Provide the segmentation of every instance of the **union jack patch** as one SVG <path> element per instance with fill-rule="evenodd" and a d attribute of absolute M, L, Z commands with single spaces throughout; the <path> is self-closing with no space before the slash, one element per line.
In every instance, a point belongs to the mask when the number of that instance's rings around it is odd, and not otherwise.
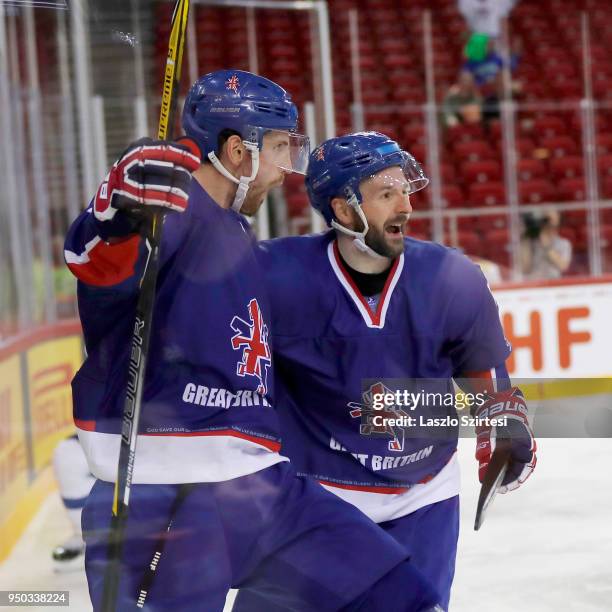
<path fill-rule="evenodd" d="M 249 322 L 238 316 L 234 316 L 231 322 L 231 328 L 235 333 L 231 339 L 232 349 L 241 351 L 241 358 L 237 365 L 236 374 L 241 377 L 249 376 L 255 377 L 258 382 L 257 392 L 265 397 L 268 390 L 267 383 L 267 377 L 271 362 L 271 353 L 268 341 L 268 328 L 264 321 L 262 312 L 256 299 L 252 299 L 248 304 Z"/>
<path fill-rule="evenodd" d="M 234 73 L 226 82 L 226 88 L 232 90 L 236 93 L 238 93 L 239 81 L 238 77 Z"/>
<path fill-rule="evenodd" d="M 318 161 L 324 161 L 325 158 L 324 151 L 323 147 L 319 147 L 315 152 L 315 159 Z"/>

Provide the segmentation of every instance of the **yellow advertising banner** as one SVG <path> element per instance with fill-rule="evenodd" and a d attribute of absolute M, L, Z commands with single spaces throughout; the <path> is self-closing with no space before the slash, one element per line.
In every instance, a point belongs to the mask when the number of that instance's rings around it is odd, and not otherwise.
<path fill-rule="evenodd" d="M 28 470 L 26 430 L 24 419 L 24 411 L 20 359 L 20 355 L 16 354 L 0 362 L 0 525 L 4 524 L 16 500 L 23 496 L 29 485 Z"/>
<path fill-rule="evenodd" d="M 33 466 L 36 473 L 49 464 L 54 449 L 57 443 L 74 432 L 70 383 L 82 362 L 81 338 L 73 336 L 46 341 L 32 348 L 27 351 L 27 363 L 29 398 L 33 453 Z"/>

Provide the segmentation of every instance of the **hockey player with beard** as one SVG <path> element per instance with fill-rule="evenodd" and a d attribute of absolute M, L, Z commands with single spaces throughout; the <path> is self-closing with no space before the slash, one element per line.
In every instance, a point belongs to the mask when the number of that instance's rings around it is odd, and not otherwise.
<path fill-rule="evenodd" d="M 100 609 L 117 463 L 132 329 L 139 282 L 148 253 L 137 229 L 146 207 L 163 207 L 169 212 L 163 228 L 160 265 L 141 416 L 119 590 L 119 610 L 134 609 L 140 585 L 160 538 L 167 541 L 145 601 L 145 610 L 222 611 L 230 587 L 264 596 L 282 610 L 439 611 L 437 592 L 413 568 L 403 547 L 355 508 L 296 472 L 280 451 L 269 337 L 270 310 L 262 270 L 255 256 L 255 241 L 245 215 L 255 215 L 270 187 L 281 184 L 286 173 L 306 171 L 308 140 L 296 133 L 297 111 L 287 92 L 269 80 L 241 70 L 221 70 L 201 77 L 190 89 L 181 119 L 189 140 L 177 142 L 139 141 L 130 146 L 115 164 L 86 211 L 72 225 L 66 243 L 66 262 L 79 280 L 79 307 L 88 356 L 73 382 L 75 422 L 91 471 L 97 479 L 83 511 L 87 579 L 94 610 Z M 183 484 L 193 484 L 173 517 L 170 511 Z"/>
<path fill-rule="evenodd" d="M 454 573 L 459 521 L 459 477 L 456 426 L 441 432 L 380 425 L 374 403 L 394 391 L 392 384 L 409 385 L 413 392 L 443 392 L 452 402 L 386 407 L 378 415 L 455 418 L 453 378 L 482 401 L 472 407 L 476 417 L 496 412 L 507 426 L 477 426 L 477 456 L 481 481 L 498 437 L 511 438 L 512 459 L 501 491 L 520 487 L 536 466 L 536 445 L 527 418 L 527 407 L 520 391 L 512 386 L 504 365 L 510 351 L 500 324 L 497 307 L 479 268 L 456 250 L 438 244 L 404 237 L 411 210 L 410 195 L 429 183 L 416 160 L 383 134 L 371 132 L 337 137 L 324 142 L 311 154 L 306 183 L 311 205 L 321 213 L 332 230 L 321 235 L 281 238 L 261 243 L 258 251 L 271 299 L 273 348 L 283 448 L 300 473 L 314 477 L 328 490 L 359 508 L 409 550 L 413 562 L 438 589 L 447 607 Z M 278 610 L 268 602 L 242 591 L 233 610 L 243 612 Z"/>

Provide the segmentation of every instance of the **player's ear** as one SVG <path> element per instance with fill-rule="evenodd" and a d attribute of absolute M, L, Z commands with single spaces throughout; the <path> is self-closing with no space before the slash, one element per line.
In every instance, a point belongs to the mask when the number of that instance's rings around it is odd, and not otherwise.
<path fill-rule="evenodd" d="M 341 197 L 336 197 L 331 200 L 331 207 L 334 213 L 335 218 L 343 225 L 348 226 L 352 223 L 352 217 L 350 209 L 351 208 L 346 199 Z"/>
<path fill-rule="evenodd" d="M 223 147 L 222 158 L 224 157 L 229 169 L 232 170 L 238 168 L 244 161 L 246 150 L 239 135 L 231 135 L 224 144 Z"/>

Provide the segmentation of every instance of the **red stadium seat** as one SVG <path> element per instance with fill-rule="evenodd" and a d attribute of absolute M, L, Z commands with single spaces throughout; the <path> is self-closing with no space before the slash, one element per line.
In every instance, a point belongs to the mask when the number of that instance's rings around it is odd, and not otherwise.
<path fill-rule="evenodd" d="M 608 199 L 612 199 L 612 176 L 608 175 L 602 177 L 600 185 L 601 196 Z"/>
<path fill-rule="evenodd" d="M 571 179 L 564 179 L 559 182 L 558 188 L 559 198 L 563 201 L 584 201 L 586 197 L 586 193 L 585 180 L 582 178 L 573 178 Z"/>
<path fill-rule="evenodd" d="M 454 208 L 461 207 L 465 205 L 465 201 L 463 193 L 459 187 L 455 185 L 447 185 L 442 187 L 442 198 L 443 202 L 446 207 Z"/>
<path fill-rule="evenodd" d="M 407 235 L 411 235 L 418 234 L 428 236 L 430 235 L 430 220 L 421 218 L 419 219 L 411 218 L 409 221 L 407 231 Z"/>
<path fill-rule="evenodd" d="M 488 232 L 493 230 L 504 229 L 509 228 L 509 219 L 507 215 L 497 215 L 481 215 L 478 217 L 477 224 L 478 229 L 483 232 Z"/>
<path fill-rule="evenodd" d="M 393 123 L 374 123 L 369 126 L 369 130 L 378 132 L 383 134 L 396 141 L 399 139 L 399 135 L 397 125 Z"/>
<path fill-rule="evenodd" d="M 467 231 L 472 232 L 478 229 L 478 223 L 479 216 L 457 216 L 457 229 L 460 231 Z M 450 219 L 445 220 L 450 222 Z M 449 223 L 446 225 L 450 227 Z"/>
<path fill-rule="evenodd" d="M 407 144 L 408 151 L 415 144 L 420 144 L 424 145 L 426 141 L 425 132 L 424 127 L 420 124 L 407 124 L 402 127 L 402 136 Z"/>
<path fill-rule="evenodd" d="M 544 179 L 533 179 L 519 183 L 519 199 L 520 203 L 529 204 L 541 204 L 539 203 L 554 201 L 555 197 L 555 190 L 552 184 L 548 181 Z"/>
<path fill-rule="evenodd" d="M 309 205 L 308 196 L 304 193 L 293 193 L 287 197 L 287 211 L 289 217 L 296 217 L 301 215 L 308 209 Z"/>
<path fill-rule="evenodd" d="M 476 232 L 465 231 L 459 231 L 457 234 L 457 243 L 454 245 L 452 238 L 452 234 L 448 233 L 444 233 L 444 244 L 456 247 L 462 250 L 467 255 L 478 255 L 482 250 L 482 241 L 480 237 Z"/>
<path fill-rule="evenodd" d="M 476 206 L 480 207 L 485 206 L 495 206 L 504 205 L 506 202 L 506 197 L 504 184 L 500 182 L 473 183 L 469 189 L 469 204 L 472 206 Z"/>
<path fill-rule="evenodd" d="M 458 245 L 465 254 L 472 255 L 479 255 L 482 253 L 483 249 L 482 241 L 479 235 L 475 232 L 459 231 L 457 234 L 457 239 Z"/>
<path fill-rule="evenodd" d="M 553 84 L 558 96 L 560 99 L 573 100 L 583 97 L 583 87 L 579 82 L 572 80 L 561 81 L 557 80 Z"/>
<path fill-rule="evenodd" d="M 567 124 L 558 117 L 546 117 L 537 119 L 536 118 L 533 128 L 538 139 L 540 140 L 567 134 Z"/>
<path fill-rule="evenodd" d="M 555 179 L 572 178 L 582 177 L 584 173 L 584 161 L 582 157 L 574 156 L 566 156 L 568 157 L 555 158 L 550 161 L 550 169 L 552 174 Z"/>
<path fill-rule="evenodd" d="M 266 48 L 266 55 L 271 58 L 288 58 L 295 59 L 298 54 L 295 46 L 288 44 L 284 44 L 280 43 L 280 44 L 269 46 L 271 47 Z"/>
<path fill-rule="evenodd" d="M 612 224 L 610 225 L 601 225 L 601 244 L 603 252 L 604 260 L 608 262 L 607 271 L 611 271 L 612 265 Z"/>
<path fill-rule="evenodd" d="M 390 90 L 390 99 L 402 105 L 408 104 L 416 105 L 421 104 L 425 101 L 425 93 L 422 87 L 420 86 L 415 87 L 412 83 L 402 83 L 398 85 L 391 85 Z"/>
<path fill-rule="evenodd" d="M 563 211 L 561 215 L 561 220 L 562 224 L 576 228 L 586 227 L 586 210 L 571 210 L 569 211 Z"/>
<path fill-rule="evenodd" d="M 430 194 L 431 193 L 429 189 L 425 189 L 410 195 L 410 202 L 413 209 L 418 211 L 423 210 L 430 208 L 431 201 Z"/>
<path fill-rule="evenodd" d="M 408 148 L 410 152 L 416 160 L 420 163 L 424 163 L 426 159 L 426 148 L 424 144 L 416 144 Z"/>
<path fill-rule="evenodd" d="M 453 165 L 449 163 L 442 162 L 440 165 L 440 170 L 443 184 L 447 184 L 451 183 L 455 180 L 456 176 L 455 169 Z"/>
<path fill-rule="evenodd" d="M 558 231 L 560 235 L 568 240 L 573 244 L 575 243 L 576 239 L 576 232 L 574 228 L 567 226 L 563 226 L 565 227 L 560 227 Z"/>
<path fill-rule="evenodd" d="M 509 248 L 510 238 L 508 229 L 500 229 L 487 232 L 484 236 L 484 252 L 487 259 L 506 267 L 510 267 L 510 255 Z"/>
<path fill-rule="evenodd" d="M 546 173 L 546 169 L 544 164 L 541 160 L 535 159 L 520 159 L 517 164 L 518 181 L 524 181 L 544 177 Z"/>
<path fill-rule="evenodd" d="M 381 110 L 375 107 L 371 107 L 366 109 L 365 116 L 366 125 L 370 125 L 375 123 L 386 124 L 390 123 L 392 120 L 392 116 L 389 112 L 385 110 Z"/>
<path fill-rule="evenodd" d="M 578 149 L 575 141 L 570 136 L 556 136 L 558 137 L 549 138 L 542 140 L 540 144 L 544 149 L 548 149 L 552 157 L 561 157 L 569 155 L 576 155 Z"/>
<path fill-rule="evenodd" d="M 470 161 L 477 161 L 487 159 L 495 159 L 495 154 L 488 143 L 485 141 L 470 141 L 468 142 L 463 142 L 455 143 L 453 147 L 456 158 L 461 162 Z"/>
<path fill-rule="evenodd" d="M 596 135 L 596 140 L 597 152 L 599 155 L 612 154 L 612 133 L 601 133 Z"/>
<path fill-rule="evenodd" d="M 492 119 L 489 124 L 489 132 L 492 139 L 496 141 L 502 139 L 502 127 L 500 119 Z"/>
<path fill-rule="evenodd" d="M 455 169 L 453 165 L 449 163 L 441 162 L 440 167 L 441 176 L 443 185 L 447 185 L 453 183 L 456 179 L 456 174 Z M 426 175 L 431 179 L 432 173 L 426 163 L 421 164 Z M 410 153 L 410 146 L 405 149 Z"/>
<path fill-rule="evenodd" d="M 389 71 L 388 75 L 388 80 L 390 84 L 393 97 L 395 97 L 395 93 L 396 89 L 409 87 L 416 91 L 422 92 L 423 88 L 423 79 L 419 73 L 404 67 L 399 67 Z"/>
<path fill-rule="evenodd" d="M 383 56 L 383 65 L 389 70 L 401 68 L 409 68 L 413 66 L 413 61 L 411 57 L 404 52 L 399 53 L 394 53 Z"/>
<path fill-rule="evenodd" d="M 576 227 L 575 235 L 575 239 L 573 245 L 575 251 L 580 252 L 586 252 L 588 249 L 588 231 L 589 231 L 587 226 Z"/>
<path fill-rule="evenodd" d="M 365 106 L 372 106 L 383 105 L 387 103 L 387 92 L 385 88 L 379 87 L 380 88 L 366 90 L 363 92 L 362 99 Z"/>
<path fill-rule="evenodd" d="M 460 124 L 448 128 L 446 134 L 447 142 L 454 144 L 458 142 L 468 142 L 476 140 L 484 140 L 485 136 L 483 128 L 480 124 Z"/>
<path fill-rule="evenodd" d="M 276 59 L 272 59 L 269 63 L 269 69 L 275 74 L 283 73 L 286 75 L 300 75 L 303 71 L 301 64 L 293 58 L 283 57 Z"/>
<path fill-rule="evenodd" d="M 594 93 L 594 97 L 600 99 L 606 99 L 611 97 L 612 81 L 612 77 L 609 76 L 604 78 L 602 77 L 596 80 L 593 87 Z"/>
<path fill-rule="evenodd" d="M 530 158 L 535 148 L 535 144 L 532 139 L 528 138 L 516 138 L 516 150 L 519 157 L 526 158 Z"/>
<path fill-rule="evenodd" d="M 572 80 L 578 83 L 579 79 L 577 77 L 576 68 L 566 54 L 564 59 L 560 62 L 557 58 L 552 61 L 549 57 L 544 66 L 544 70 L 546 77 L 554 82 Z M 565 132 L 564 126 L 561 126 L 561 131 L 555 130 L 553 134 L 548 134 L 549 136 L 561 134 Z"/>
<path fill-rule="evenodd" d="M 384 39 L 377 42 L 379 47 L 379 48 L 387 53 L 402 52 L 406 52 L 408 49 L 407 41 L 403 39 Z"/>
<path fill-rule="evenodd" d="M 461 165 L 461 175 L 467 184 L 475 182 L 482 183 L 493 181 L 499 181 L 502 174 L 499 162 L 494 160 L 483 160 L 481 161 L 467 162 Z"/>

